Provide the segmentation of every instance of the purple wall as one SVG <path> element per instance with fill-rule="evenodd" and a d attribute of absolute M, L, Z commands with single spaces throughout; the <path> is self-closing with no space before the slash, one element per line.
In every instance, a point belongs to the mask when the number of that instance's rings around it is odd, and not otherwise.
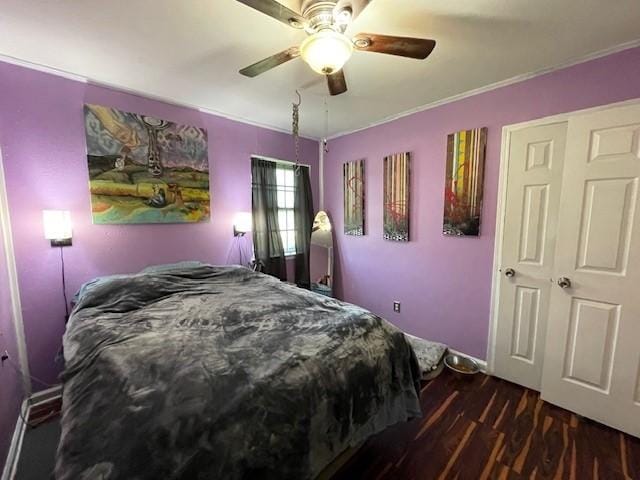
<path fill-rule="evenodd" d="M 41 214 L 42 209 L 63 209 L 71 211 L 74 231 L 73 246 L 64 249 L 69 297 L 84 282 L 96 276 L 121 272 L 134 272 L 148 265 L 192 259 L 219 264 L 225 263 L 232 243 L 232 223 L 235 212 L 251 210 L 250 154 L 258 154 L 285 159 L 294 159 L 293 141 L 289 135 L 243 124 L 200 112 L 15 66 L 0 63 L 0 144 L 3 150 L 28 353 L 32 375 L 56 384 L 60 366 L 53 362 L 64 330 L 64 309 L 61 291 L 59 250 L 51 248 L 43 236 Z M 83 114 L 83 103 L 101 104 L 203 127 L 208 129 L 212 203 L 212 221 L 204 224 L 106 226 L 92 225 L 86 161 Z M 311 165 L 312 185 L 318 198 L 318 146 L 316 141 L 302 140 L 302 161 Z M 34 383 L 35 390 L 44 388 Z"/>
<path fill-rule="evenodd" d="M 388 319 L 411 334 L 448 343 L 451 347 L 480 358 L 485 358 L 488 334 L 492 265 L 495 231 L 501 132 L 502 126 L 560 113 L 640 97 L 640 48 L 635 48 L 408 116 L 389 123 L 329 141 L 330 152 L 325 159 L 325 207 L 334 221 L 336 234 L 336 292 L 347 301 L 361 305 Z M 443 197 L 447 134 L 460 130 L 488 126 L 485 189 L 481 234 L 480 238 L 452 238 L 442 236 Z M 405 244 L 383 241 L 382 236 L 382 159 L 386 154 L 412 151 L 411 241 Z M 366 237 L 348 237 L 343 234 L 342 163 L 366 157 Z M 402 301 L 402 312 L 398 314 L 392 312 L 392 300 Z"/>
<path fill-rule="evenodd" d="M 23 395 L 20 374 L 6 361 L 4 366 L 0 367 L 0 472 L 2 471 L 18 415 Z M 13 320 L 3 236 L 0 231 L 0 353 L 7 350 L 13 362 L 18 363 L 18 356 L 15 332 Z"/>

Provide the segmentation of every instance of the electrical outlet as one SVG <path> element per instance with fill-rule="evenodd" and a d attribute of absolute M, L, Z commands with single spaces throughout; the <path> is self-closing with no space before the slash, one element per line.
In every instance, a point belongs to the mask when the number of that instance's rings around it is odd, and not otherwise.
<path fill-rule="evenodd" d="M 399 313 L 400 313 L 401 307 L 401 303 L 398 301 L 394 301 L 393 304 L 393 308 L 394 312 Z"/>

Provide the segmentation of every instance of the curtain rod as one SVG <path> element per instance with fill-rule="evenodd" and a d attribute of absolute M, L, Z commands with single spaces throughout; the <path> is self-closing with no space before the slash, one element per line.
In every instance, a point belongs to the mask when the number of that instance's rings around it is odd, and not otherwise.
<path fill-rule="evenodd" d="M 295 166 L 295 162 L 268 157 L 260 155 L 253 154 L 250 158 L 255 158 L 263 160 L 272 162 L 277 164 L 281 164 L 289 166 Z M 311 168 L 311 166 L 307 164 L 304 164 L 300 163 L 299 165 L 300 167 Z"/>

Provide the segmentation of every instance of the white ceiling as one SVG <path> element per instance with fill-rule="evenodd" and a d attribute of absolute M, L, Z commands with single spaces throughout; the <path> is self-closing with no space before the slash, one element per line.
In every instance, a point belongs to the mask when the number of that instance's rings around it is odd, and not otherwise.
<path fill-rule="evenodd" d="M 324 101 L 328 96 L 324 79 L 313 73 L 300 58 L 252 79 L 238 75 L 238 70 L 256 61 L 301 42 L 306 35 L 233 0 L 0 0 L 0 54 L 84 76 L 97 82 L 117 86 L 281 129 L 291 129 L 290 111 L 295 89 L 302 90 L 301 131 L 308 136 L 321 137 L 325 132 Z M 374 0 L 350 28 L 349 33 L 369 32 L 432 38 L 439 42 L 426 62 L 357 51 L 344 69 L 350 90 L 345 95 L 329 98 L 330 134 L 361 128 L 411 109 L 522 74 L 555 66 L 640 38 L 640 2 L 636 0 Z M 284 0 L 284 4 L 295 9 L 300 0 Z"/>

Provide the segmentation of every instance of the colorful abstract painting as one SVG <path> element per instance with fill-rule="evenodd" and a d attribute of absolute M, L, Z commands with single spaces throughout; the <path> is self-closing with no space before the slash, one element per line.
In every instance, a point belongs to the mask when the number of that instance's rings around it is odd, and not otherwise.
<path fill-rule="evenodd" d="M 486 127 L 472 130 L 461 131 L 448 136 L 443 231 L 444 235 L 467 236 L 479 236 L 483 194 L 483 181 L 487 131 Z"/>
<path fill-rule="evenodd" d="M 208 159 L 207 134 L 205 129 L 176 123 L 144 115 L 126 112 L 103 106 L 86 104 L 84 112 L 93 221 L 97 224 L 181 223 L 202 222 L 210 219 L 209 169 Z"/>
<path fill-rule="evenodd" d="M 365 202 L 364 159 L 343 164 L 344 224 L 344 231 L 345 235 L 362 236 L 365 234 L 364 216 Z"/>
<path fill-rule="evenodd" d="M 395 241 L 409 241 L 409 213 L 410 191 L 410 153 L 401 153 L 393 155 L 384 158 L 384 190 L 383 194 L 384 198 L 384 239 Z"/>

